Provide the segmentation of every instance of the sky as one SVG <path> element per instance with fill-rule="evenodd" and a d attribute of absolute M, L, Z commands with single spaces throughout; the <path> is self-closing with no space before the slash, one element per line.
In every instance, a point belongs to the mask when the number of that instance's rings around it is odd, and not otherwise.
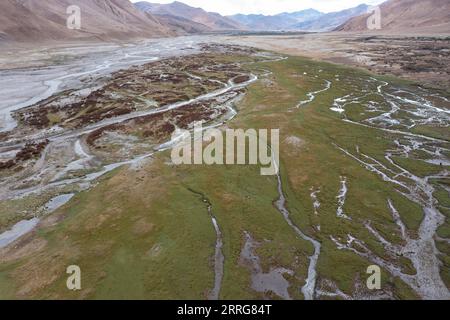
<path fill-rule="evenodd" d="M 365 3 L 369 5 L 375 5 L 383 2 L 386 0 L 178 0 L 194 7 L 200 7 L 208 11 L 217 12 L 223 15 L 229 15 L 238 13 L 249 14 L 259 14 L 272 15 L 284 12 L 290 12 L 299 11 L 305 9 L 312 8 L 326 13 L 334 11 L 338 11 L 356 6 L 362 3 Z M 175 0 L 148 0 L 148 2 L 163 3 L 170 3 Z M 142 0 L 132 0 L 132 2 L 137 2 Z"/>

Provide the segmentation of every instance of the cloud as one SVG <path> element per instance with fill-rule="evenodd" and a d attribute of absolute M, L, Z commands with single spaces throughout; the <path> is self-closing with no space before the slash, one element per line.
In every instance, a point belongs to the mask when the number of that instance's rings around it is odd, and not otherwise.
<path fill-rule="evenodd" d="M 310 8 L 313 8 L 323 12 L 328 12 L 337 11 L 353 7 L 363 3 L 375 5 L 385 1 L 383 0 L 301 0 L 181 0 L 179 1 L 195 7 L 200 7 L 208 11 L 218 12 L 224 15 L 228 15 L 232 14 L 241 13 L 247 14 L 254 13 L 270 15 L 277 14 L 283 12 L 292 12 Z M 174 0 L 157 0 L 153 2 L 164 3 L 170 3 Z M 133 0 L 133 2 L 137 2 L 139 0 Z"/>

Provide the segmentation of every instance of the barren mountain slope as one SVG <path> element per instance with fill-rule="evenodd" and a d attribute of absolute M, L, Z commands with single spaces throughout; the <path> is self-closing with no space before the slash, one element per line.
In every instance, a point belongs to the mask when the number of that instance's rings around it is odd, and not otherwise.
<path fill-rule="evenodd" d="M 422 32 L 427 33 L 450 33 L 450 0 L 390 0 L 380 5 L 381 13 L 381 22 L 382 30 L 391 32 L 412 33 Z M 367 31 L 367 20 L 370 14 L 363 14 L 363 15 L 353 18 L 336 29 L 338 31 Z"/>
<path fill-rule="evenodd" d="M 154 16 L 161 22 L 168 26 L 172 31 L 178 34 L 192 34 L 203 33 L 212 31 L 213 30 L 209 27 L 200 23 L 198 23 L 182 17 L 165 14 L 155 14 Z"/>
<path fill-rule="evenodd" d="M 5 0 L 0 3 L 0 8 L 2 12 L 0 31 L 6 39 L 20 41 L 47 39 L 83 38 L 118 39 L 126 39 L 134 37 L 154 37 L 170 35 L 171 31 L 166 26 L 151 15 L 138 11 L 129 0 L 51 0 L 44 1 L 32 0 Z M 66 28 L 66 22 L 68 15 L 66 11 L 70 5 L 80 6 L 81 12 L 81 30 L 70 30 Z"/>
<path fill-rule="evenodd" d="M 237 30 L 244 29 L 246 28 L 236 21 L 216 13 L 208 12 L 200 8 L 191 7 L 183 3 L 175 1 L 175 2 L 168 4 L 156 4 L 143 1 L 136 3 L 136 6 L 143 11 L 159 15 L 169 15 L 183 18 L 205 25 L 213 30 Z"/>
<path fill-rule="evenodd" d="M 0 39 L 5 40 L 18 40 L 20 41 L 30 39 L 38 40 L 44 38 L 54 39 L 63 37 L 69 35 L 69 30 L 60 26 L 56 23 L 49 21 L 44 18 L 37 16 L 30 10 L 17 1 L 15 0 L 2 0 L 0 3 Z"/>
<path fill-rule="evenodd" d="M 136 8 L 146 13 L 154 15 L 157 19 L 168 26 L 172 30 L 178 33 L 200 33 L 212 31 L 212 28 L 203 24 L 193 21 L 188 18 L 181 15 L 175 15 L 171 13 L 164 12 L 164 10 L 156 10 L 157 8 L 161 9 L 162 4 L 156 4 L 143 1 L 135 3 Z M 156 13 L 154 14 L 152 13 L 153 9 Z"/>
<path fill-rule="evenodd" d="M 299 23 L 293 26 L 292 28 L 300 30 L 311 31 L 328 31 L 332 30 L 344 22 L 351 18 L 359 15 L 367 11 L 368 6 L 364 4 L 359 5 L 359 6 L 335 12 L 331 12 L 321 16 L 316 19 L 311 20 Z"/>

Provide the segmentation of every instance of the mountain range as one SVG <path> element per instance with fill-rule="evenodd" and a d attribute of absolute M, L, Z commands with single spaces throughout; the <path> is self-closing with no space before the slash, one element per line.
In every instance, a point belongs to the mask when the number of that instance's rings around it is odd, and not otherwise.
<path fill-rule="evenodd" d="M 324 14 L 316 10 L 312 9 L 305 10 L 291 13 L 283 13 L 275 15 L 249 14 L 250 15 L 238 14 L 230 16 L 228 17 L 239 22 L 247 28 L 251 30 L 273 30 L 275 31 L 292 29 L 293 26 L 300 23 L 317 19 L 324 15 Z"/>
<path fill-rule="evenodd" d="M 336 12 L 325 13 L 312 9 L 274 15 L 248 14 L 239 14 L 226 16 L 192 7 L 178 1 L 168 4 L 161 4 L 142 1 L 134 4 L 127 0 L 0 0 L 0 41 L 30 41 L 84 39 L 105 40 L 164 37 L 177 35 L 232 31 L 339 31 L 362 32 L 367 30 L 368 6 L 363 4 L 356 7 Z M 389 0 L 380 5 L 382 30 L 388 32 L 439 32 L 450 33 L 450 0 Z M 66 27 L 67 7 L 72 5 L 80 6 L 81 12 L 81 30 L 70 30 Z"/>
<path fill-rule="evenodd" d="M 246 26 L 249 30 L 258 31 L 265 31 L 269 30 L 274 31 L 291 31 L 295 30 L 306 31 L 330 31 L 344 23 L 351 18 L 355 17 L 367 12 L 369 5 L 362 4 L 356 7 L 336 12 L 327 13 L 323 13 L 313 9 L 309 9 L 291 13 L 283 13 L 275 15 L 246 15 L 238 14 L 229 17 L 235 20 Z"/>

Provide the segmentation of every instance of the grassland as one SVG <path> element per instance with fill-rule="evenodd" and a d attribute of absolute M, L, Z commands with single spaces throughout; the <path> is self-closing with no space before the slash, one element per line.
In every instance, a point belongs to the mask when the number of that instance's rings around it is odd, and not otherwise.
<path fill-rule="evenodd" d="M 21 239 L 15 247 L 0 251 L 0 299 L 20 298 L 99 299 L 205 299 L 213 287 L 214 273 L 213 259 L 216 236 L 207 210 L 198 192 L 208 197 L 223 234 L 225 265 L 220 298 L 228 299 L 278 298 L 272 294 L 255 292 L 251 286 L 251 270 L 239 261 L 244 241 L 244 232 L 248 232 L 262 245 L 256 250 L 265 272 L 282 266 L 295 272 L 293 276 L 286 276 L 290 282 L 289 294 L 296 299 L 303 298 L 299 288 L 305 283 L 309 257 L 314 249 L 309 243 L 298 238 L 273 205 L 278 196 L 276 177 L 261 176 L 258 166 L 171 166 L 169 151 L 157 155 L 140 169 L 121 168 L 103 177 L 93 189 L 77 194 L 68 204 L 43 221 L 37 231 Z M 244 100 L 237 107 L 239 115 L 226 125 L 235 128 L 269 128 L 280 129 L 281 172 L 288 205 L 293 221 L 306 233 L 323 243 L 317 267 L 318 285 L 325 280 L 333 281 L 345 294 L 354 295 L 359 284 L 365 283 L 367 267 L 372 263 L 350 252 L 337 250 L 329 236 L 344 238 L 349 234 L 363 241 L 377 254 L 385 256 L 384 248 L 362 225 L 369 219 L 385 238 L 394 243 L 402 242 L 387 204 L 387 199 L 392 199 L 410 232 L 415 234 L 423 218 L 422 208 L 396 192 L 394 186 L 384 181 L 341 152 L 336 145 L 351 151 L 357 146 L 365 154 L 379 159 L 392 145 L 392 136 L 386 132 L 343 122 L 340 115 L 329 110 L 335 97 L 354 89 L 346 84 L 357 78 L 371 76 L 363 71 L 296 57 L 281 61 L 254 64 L 245 66 L 258 74 L 262 69 L 272 72 L 269 76 L 250 86 Z M 397 298 L 417 298 L 416 294 L 404 283 L 383 270 L 382 283 Z M 65 267 L 73 264 L 80 265 L 82 272 L 82 291 L 67 291 Z M 341 176 L 348 177 L 348 194 L 344 209 L 351 221 L 336 217 Z M 295 105 L 309 92 L 323 87 L 324 81 L 336 78 L 340 80 L 309 104 L 296 110 Z M 318 196 L 321 205 L 316 216 L 310 194 L 312 188 L 321 190 Z M 396 257 L 387 257 L 402 266 L 403 270 L 414 273 L 409 260 Z M 419 174 L 433 171 L 433 167 L 411 162 L 409 166 Z M 450 284 L 449 274 L 443 273 L 443 278 Z M 446 271 L 449 263 L 446 254 L 444 261 Z M 447 234 L 448 226 L 442 232 Z"/>

